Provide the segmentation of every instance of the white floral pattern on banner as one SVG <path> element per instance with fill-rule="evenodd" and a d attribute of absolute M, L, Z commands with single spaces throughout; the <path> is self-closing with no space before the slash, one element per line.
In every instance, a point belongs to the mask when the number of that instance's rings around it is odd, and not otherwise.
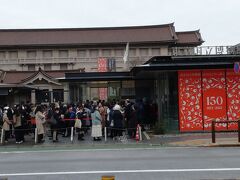
<path fill-rule="evenodd" d="M 228 106 L 228 119 L 231 120 L 235 120 L 240 119 L 240 73 L 236 73 L 232 70 L 228 70 L 227 73 L 227 80 L 226 78 L 227 84 L 227 90 L 228 102 L 227 100 Z M 228 127 L 229 127 L 230 130 L 236 130 L 238 126 L 237 123 L 230 123 Z"/>
<path fill-rule="evenodd" d="M 201 81 L 201 72 L 199 71 L 180 71 L 178 72 L 179 94 L 179 111 L 180 127 L 180 131 L 184 132 L 185 131 L 199 131 L 203 130 L 202 112 Z"/>

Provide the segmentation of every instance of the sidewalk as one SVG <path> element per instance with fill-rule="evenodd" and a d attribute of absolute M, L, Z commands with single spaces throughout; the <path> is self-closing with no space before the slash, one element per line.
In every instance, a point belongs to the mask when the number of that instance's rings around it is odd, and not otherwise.
<path fill-rule="evenodd" d="M 191 133 L 181 134 L 155 135 L 151 136 L 151 140 L 150 140 L 153 145 L 159 145 L 160 141 L 160 145 L 169 146 L 173 146 L 180 147 L 178 146 L 187 147 L 206 147 L 225 146 L 240 146 L 240 143 L 238 143 L 238 133 L 233 132 L 229 132 L 227 133 L 216 133 L 216 143 L 212 143 L 212 137 L 211 133 Z"/>
<path fill-rule="evenodd" d="M 238 143 L 238 134 L 233 132 L 229 133 L 216 133 L 216 143 L 212 143 L 211 133 L 195 133 L 175 134 L 159 135 L 155 135 L 149 134 L 150 138 L 151 139 L 147 139 L 143 134 L 143 141 L 138 142 L 134 139 L 127 139 L 125 138 L 114 140 L 108 137 L 106 143 L 103 136 L 101 141 L 93 141 L 89 134 L 85 136 L 85 141 L 78 141 L 75 135 L 72 143 L 69 137 L 63 137 L 59 136 L 59 142 L 54 143 L 46 135 L 45 142 L 40 144 L 35 144 L 34 141 L 33 134 L 25 136 L 26 141 L 22 144 L 15 144 L 15 139 L 10 139 L 9 142 L 3 145 L 0 145 L 0 150 L 15 149 L 23 149 L 27 148 L 32 150 L 39 149 L 43 150 L 44 149 L 62 149 L 66 148 L 73 149 L 101 149 L 124 148 L 141 148 L 164 147 L 206 147 L 229 146 L 240 146 L 240 143 Z"/>

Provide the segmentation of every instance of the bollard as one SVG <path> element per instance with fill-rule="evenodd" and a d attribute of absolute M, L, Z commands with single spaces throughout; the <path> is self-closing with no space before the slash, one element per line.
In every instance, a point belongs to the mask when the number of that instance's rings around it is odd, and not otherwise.
<path fill-rule="evenodd" d="M 238 120 L 238 142 L 240 142 L 240 120 Z"/>
<path fill-rule="evenodd" d="M 1 144 L 4 144 L 4 133 L 5 133 L 4 129 L 2 129 L 1 134 Z"/>
<path fill-rule="evenodd" d="M 73 137 L 74 127 L 71 127 L 71 141 L 73 144 Z"/>
<path fill-rule="evenodd" d="M 215 143 L 216 142 L 215 131 L 215 121 L 213 119 L 212 124 L 212 143 Z"/>
<path fill-rule="evenodd" d="M 115 177 L 113 176 L 102 176 L 102 180 L 115 180 Z"/>
<path fill-rule="evenodd" d="M 35 128 L 35 144 L 39 143 L 38 142 L 38 135 L 37 128 Z"/>
<path fill-rule="evenodd" d="M 142 129 L 140 125 L 139 128 L 139 141 L 142 141 Z"/>
<path fill-rule="evenodd" d="M 107 142 L 107 127 L 104 127 L 104 130 L 105 142 Z"/>

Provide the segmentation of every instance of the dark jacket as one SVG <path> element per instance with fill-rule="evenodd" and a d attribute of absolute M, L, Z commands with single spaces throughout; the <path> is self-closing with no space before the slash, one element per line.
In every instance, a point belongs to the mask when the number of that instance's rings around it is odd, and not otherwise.
<path fill-rule="evenodd" d="M 56 124 L 52 124 L 51 127 L 51 128 L 55 129 L 60 128 L 61 120 L 61 115 L 59 111 L 59 113 L 55 112 L 53 114 L 53 118 L 55 119 L 57 123 Z"/>
<path fill-rule="evenodd" d="M 114 110 L 113 112 L 113 116 L 112 116 L 114 123 L 114 128 L 123 128 L 123 117 L 122 113 L 118 110 Z"/>

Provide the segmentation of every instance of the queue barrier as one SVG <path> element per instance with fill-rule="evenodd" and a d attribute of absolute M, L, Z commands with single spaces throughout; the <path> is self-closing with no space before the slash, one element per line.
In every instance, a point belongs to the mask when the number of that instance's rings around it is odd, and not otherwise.
<path fill-rule="evenodd" d="M 238 125 L 238 130 L 237 128 L 238 136 L 238 142 L 240 142 L 240 119 L 238 120 L 231 120 L 219 121 L 213 120 L 212 123 L 212 132 L 211 130 L 212 134 L 212 143 L 216 143 L 216 132 L 221 132 L 220 130 L 216 131 L 215 125 L 218 124 L 227 124 L 227 127 L 229 123 L 237 123 Z M 226 132 L 236 132 L 234 131 L 223 131 Z"/>
<path fill-rule="evenodd" d="M 140 141 L 142 141 L 141 128 L 141 126 L 139 126 L 135 128 L 120 128 L 108 127 L 104 127 L 104 138 L 105 142 L 107 142 L 108 136 L 108 130 L 119 130 L 123 132 L 127 132 L 128 130 L 132 130 L 137 131 L 137 128 L 140 134 Z M 76 128 L 74 127 L 65 127 L 63 128 L 49 129 L 46 131 L 45 132 L 60 131 L 67 131 L 67 129 L 71 129 L 70 140 L 72 144 L 74 140 L 74 130 L 76 133 Z M 21 128 L 23 129 L 19 129 L 16 131 L 21 131 L 30 132 L 34 133 L 34 143 L 37 144 L 38 142 L 38 129 L 36 128 L 26 128 L 28 129 Z M 5 130 L 3 129 L 1 129 L 1 144 L 4 144 L 5 134 Z M 122 142 L 127 142 L 128 140 L 127 136 L 126 134 L 128 133 L 123 133 L 123 136 L 119 137 Z M 83 131 L 85 129 L 89 129 L 89 127 L 82 127 L 81 130 Z M 15 129 L 11 129 L 14 131 L 15 131 Z"/>

